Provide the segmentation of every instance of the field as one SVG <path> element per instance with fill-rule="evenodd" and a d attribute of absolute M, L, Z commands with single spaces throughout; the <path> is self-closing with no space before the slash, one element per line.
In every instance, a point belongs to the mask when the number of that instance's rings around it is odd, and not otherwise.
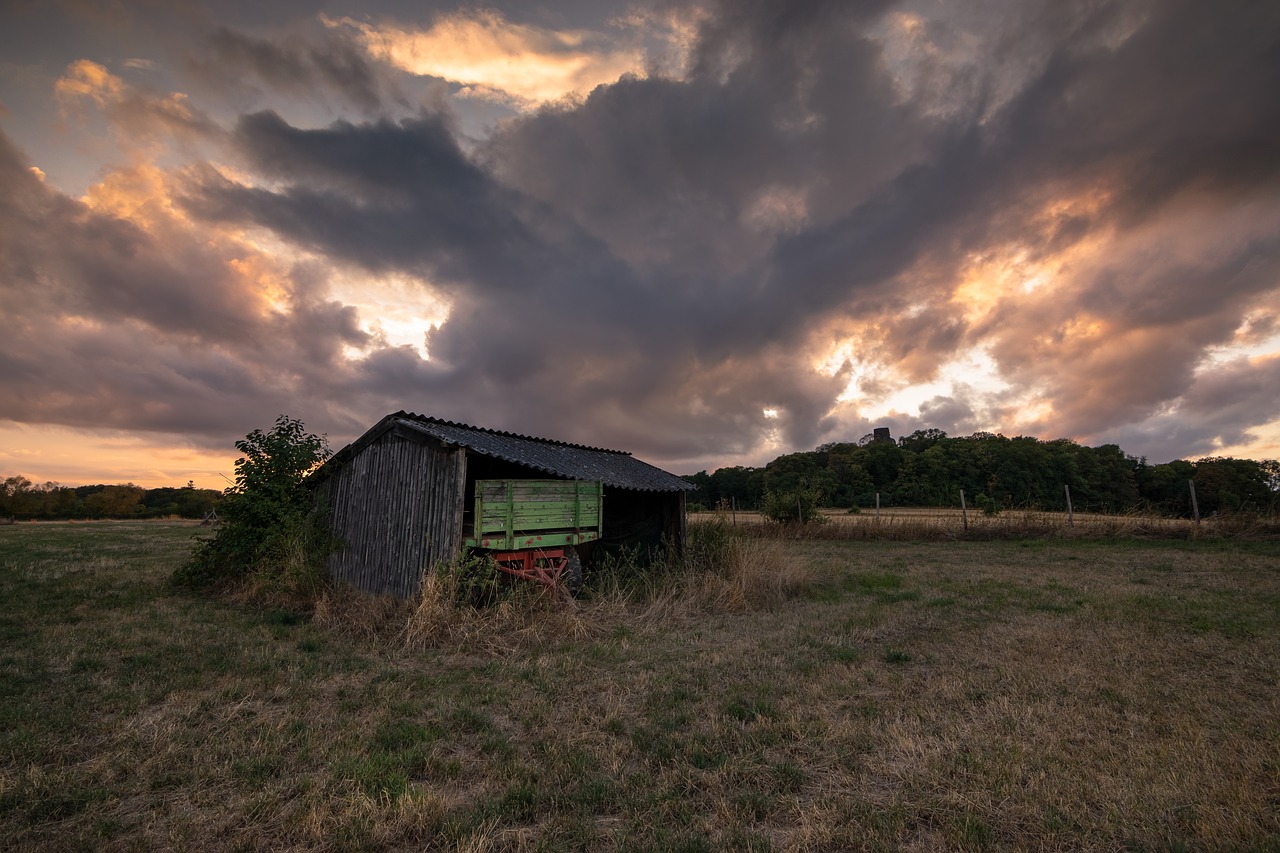
<path fill-rule="evenodd" d="M 583 605 L 564 636 L 532 632 L 526 641 L 410 649 L 394 635 L 338 631 L 292 612 L 214 600 L 171 589 L 165 581 L 200 529 L 177 523 L 47 524 L 0 526 L 0 847 L 7 850 L 146 849 L 734 850 L 983 849 L 1280 850 L 1280 545 L 1274 542 L 1056 538 L 1014 541 L 802 541 L 767 543 L 812 568 L 804 593 L 770 607 L 737 611 Z"/>
<path fill-rule="evenodd" d="M 1123 535 L 1127 533 L 1158 532 L 1162 535 L 1177 534 L 1191 536 L 1196 531 L 1212 533 L 1224 524 L 1231 524 L 1234 519 L 1206 519 L 1198 526 L 1191 519 L 1168 518 L 1148 514 L 1123 516 L 1076 512 L 1069 516 L 1066 512 L 1014 510 L 988 516 L 972 507 L 965 512 L 957 508 L 884 507 L 878 512 L 873 508 L 854 513 L 838 509 L 820 510 L 828 524 L 837 525 L 827 533 L 835 539 L 848 535 L 862 539 L 861 533 L 870 538 L 933 538 L 939 534 L 958 533 L 968 528 L 977 536 L 1013 531 L 1022 536 L 1028 529 L 1058 534 L 1073 533 L 1081 535 Z M 764 514 L 754 510 L 737 510 L 732 512 L 697 512 L 688 514 L 691 521 L 726 519 L 732 524 L 747 526 L 767 524 Z"/>

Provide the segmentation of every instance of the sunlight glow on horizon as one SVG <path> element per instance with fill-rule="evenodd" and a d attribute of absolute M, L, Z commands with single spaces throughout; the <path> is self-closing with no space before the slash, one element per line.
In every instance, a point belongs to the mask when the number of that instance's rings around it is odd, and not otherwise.
<path fill-rule="evenodd" d="M 232 445 L 225 451 L 215 451 L 192 446 L 179 435 L 160 433 L 149 434 L 112 430 L 80 429 L 54 425 L 28 426 L 0 420 L 0 472 L 5 476 L 22 475 L 39 485 L 50 481 L 67 486 L 132 483 L 147 488 L 184 486 L 190 480 L 199 488 L 223 490 L 233 481 L 235 460 L 239 455 Z"/>

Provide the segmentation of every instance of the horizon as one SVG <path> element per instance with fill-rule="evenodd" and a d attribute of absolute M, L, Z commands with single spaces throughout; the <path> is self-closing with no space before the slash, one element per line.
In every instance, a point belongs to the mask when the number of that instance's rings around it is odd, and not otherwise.
<path fill-rule="evenodd" d="M 933 426 L 956 438 L 978 432 L 1113 445 L 1146 459 L 1280 458 L 1280 64 L 1280 17 L 1260 4 L 1110 0 L 1086 6 L 1039 0 L 970 6 L 926 0 L 833 4 L 552 0 L 549 4 L 426 2 L 223 4 L 197 1 L 180 9 L 18 2 L 0 11 L 0 353 L 0 474 L 43 482 L 223 488 L 234 475 L 234 442 L 286 412 L 339 449 L 394 410 L 581 444 L 618 448 L 674 473 L 750 465 L 889 427 L 896 437 Z"/>
<path fill-rule="evenodd" d="M 211 489 L 221 492 L 234 485 L 234 460 L 228 474 L 217 473 L 224 481 L 223 485 L 202 485 L 191 478 L 182 483 L 162 482 L 146 483 L 133 479 L 113 482 L 101 481 L 78 483 L 66 483 L 54 480 L 37 480 L 20 472 L 0 472 L 0 480 L 15 476 L 25 476 L 34 487 L 55 486 L 61 488 L 75 488 L 116 485 L 131 485 L 146 489 L 184 488 L 189 481 L 198 489 Z M 799 453 L 819 452 L 829 444 L 859 444 L 874 434 L 868 433 L 856 439 L 829 442 L 811 448 L 788 451 L 757 465 L 742 465 L 741 467 L 762 470 L 770 463 L 783 456 Z M 1153 462 L 1143 457 L 1128 453 L 1124 447 L 1119 448 L 1125 454 L 1150 466 L 1168 464 L 1177 461 L 1186 461 L 1194 463 L 1217 457 L 1206 456 L 1187 459 L 1177 458 Z M 682 478 L 704 473 L 713 474 L 721 468 L 739 467 L 734 465 L 727 465 L 687 472 L 671 472 Z M 984 434 L 980 431 L 967 435 L 945 435 L 946 439 L 969 439 Z M 1013 439 L 1025 438 L 1029 436 L 1005 436 L 1001 433 L 987 433 L 1000 438 Z M 352 442 L 345 442 L 329 448 L 335 454 Z M 1248 457 L 1229 457 L 1261 462 L 1274 460 Z M 909 433 L 904 436 L 890 436 L 896 446 L 899 440 L 913 434 Z M 558 440 L 549 436 L 527 436 L 541 440 Z M 600 448 L 610 450 L 628 452 L 625 448 Z M 1039 441 L 1056 441 L 1060 439 L 1035 439 Z M 921 430 L 932 429 L 921 426 Z M 1085 445 L 1095 447 L 1102 445 Z M 592 447 L 596 445 L 582 445 Z"/>

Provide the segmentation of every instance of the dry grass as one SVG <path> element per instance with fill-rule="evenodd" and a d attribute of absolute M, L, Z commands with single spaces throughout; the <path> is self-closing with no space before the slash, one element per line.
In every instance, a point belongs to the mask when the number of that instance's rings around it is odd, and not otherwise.
<path fill-rule="evenodd" d="M 1133 513 L 1117 515 L 1048 512 L 1028 510 L 1006 511 L 990 517 L 970 508 L 966 514 L 957 508 L 885 508 L 877 515 L 874 509 L 852 514 L 836 509 L 821 510 L 826 524 L 782 525 L 771 522 L 758 512 L 746 511 L 690 514 L 692 522 L 720 521 L 754 537 L 910 541 L 931 540 L 983 540 L 1029 538 L 1097 538 L 1212 539 L 1219 538 L 1280 540 L 1280 517 L 1248 513 L 1226 514 L 1205 519 L 1198 525 L 1190 519 L 1169 518 L 1147 513 Z"/>
<path fill-rule="evenodd" d="M 368 596 L 344 588 L 321 595 L 315 609 L 315 622 L 327 630 L 364 641 L 410 650 L 455 649 L 497 655 L 573 641 L 593 639 L 620 628 L 641 633 L 713 614 L 774 607 L 810 588 L 815 576 L 809 563 L 790 559 L 782 542 L 736 535 L 726 527 L 705 523 L 693 525 L 688 559 L 669 561 L 646 572 L 631 564 L 602 576 L 594 576 L 581 598 L 568 600 L 536 584 L 513 583 L 495 604 L 486 607 L 460 606 L 459 578 L 447 571 L 426 572 L 418 598 L 408 602 L 385 596 Z"/>
<path fill-rule="evenodd" d="M 673 591 L 677 599 L 690 608 L 704 612 L 721 613 L 776 606 L 809 588 L 814 580 L 813 567 L 806 562 L 793 559 L 781 542 L 755 537 L 737 536 L 728 531 L 726 542 L 716 549 L 703 570 L 689 572 L 683 575 Z"/>
<path fill-rule="evenodd" d="M 327 598 L 313 619 L 172 593 L 163 583 L 190 533 L 179 527 L 11 526 L 0 530 L 0 638 L 0 847 L 6 849 L 589 850 L 1280 849 L 1280 552 L 1274 544 L 1230 541 L 770 541 L 744 545 L 744 566 L 713 583 L 677 575 L 646 588 L 618 584 L 568 610 L 533 597 L 466 618 L 375 598 Z M 764 595 L 747 587 L 798 564 L 799 577 Z"/>

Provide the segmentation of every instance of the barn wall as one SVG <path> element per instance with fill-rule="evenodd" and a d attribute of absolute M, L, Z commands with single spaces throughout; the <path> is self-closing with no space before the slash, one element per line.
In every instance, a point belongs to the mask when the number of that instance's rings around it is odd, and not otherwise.
<path fill-rule="evenodd" d="M 408 598 L 419 590 L 423 572 L 439 562 L 449 560 L 460 546 L 462 495 L 465 467 L 464 451 L 458 448 L 439 448 L 389 432 L 360 451 L 320 487 L 319 496 L 328 503 L 334 531 L 345 545 L 329 558 L 329 570 L 334 577 L 373 594 L 388 593 Z"/>

